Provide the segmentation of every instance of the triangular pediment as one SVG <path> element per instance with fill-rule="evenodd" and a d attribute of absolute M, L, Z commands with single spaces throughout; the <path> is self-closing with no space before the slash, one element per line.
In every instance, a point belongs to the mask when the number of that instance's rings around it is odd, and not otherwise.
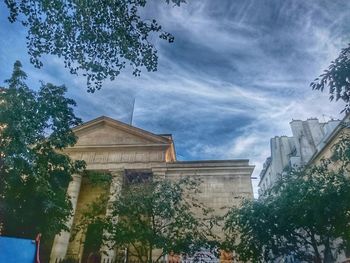
<path fill-rule="evenodd" d="M 171 139 L 163 137 L 124 123 L 104 116 L 85 123 L 73 129 L 73 130 L 78 137 L 78 143 L 74 146 L 105 146 L 128 145 L 168 145 L 172 143 Z"/>

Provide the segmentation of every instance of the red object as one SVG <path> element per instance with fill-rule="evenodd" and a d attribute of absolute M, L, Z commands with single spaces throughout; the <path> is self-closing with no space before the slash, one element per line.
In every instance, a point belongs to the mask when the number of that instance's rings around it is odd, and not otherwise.
<path fill-rule="evenodd" d="M 41 233 L 39 233 L 36 238 L 35 240 L 36 244 L 36 252 L 35 263 L 40 263 L 40 243 Z"/>

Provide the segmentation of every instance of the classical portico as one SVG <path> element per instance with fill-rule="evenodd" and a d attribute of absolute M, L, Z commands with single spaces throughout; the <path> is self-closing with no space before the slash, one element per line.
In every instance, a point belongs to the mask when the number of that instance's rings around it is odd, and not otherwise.
<path fill-rule="evenodd" d="M 253 198 L 250 176 L 254 168 L 248 160 L 198 161 L 181 162 L 176 160 L 174 143 L 171 135 L 167 134 L 158 135 L 129 125 L 107 117 L 103 116 L 75 127 L 74 131 L 78 138 L 76 146 L 64 150 L 70 157 L 77 160 L 84 160 L 87 164 L 87 170 L 108 172 L 113 177 L 109 189 L 102 189 L 89 185 L 84 184 L 84 177 L 75 174 L 67 190 L 73 205 L 74 216 L 67 222 L 67 226 L 71 228 L 79 218 L 79 213 L 85 206 L 93 201 L 101 191 L 110 191 L 110 202 L 122 188 L 126 171 L 146 171 L 154 176 L 159 176 L 163 178 L 171 178 L 175 179 L 184 176 L 200 177 L 203 182 L 201 186 L 201 192 L 197 197 L 208 206 L 214 208 L 217 214 L 223 214 L 226 210 L 220 208 L 238 205 L 242 197 Z M 79 242 L 70 240 L 70 232 L 64 232 L 56 236 L 51 253 L 50 262 L 54 262 L 58 259 L 62 259 L 68 256 L 79 258 L 83 257 L 84 249 L 83 242 Z M 102 257 L 112 259 L 116 256 L 113 249 L 107 249 L 108 253 Z M 85 238 L 82 236 L 80 241 Z"/>

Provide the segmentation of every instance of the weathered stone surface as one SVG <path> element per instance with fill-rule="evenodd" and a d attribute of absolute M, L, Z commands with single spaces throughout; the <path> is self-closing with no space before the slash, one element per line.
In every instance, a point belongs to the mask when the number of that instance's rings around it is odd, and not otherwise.
<path fill-rule="evenodd" d="M 319 119 L 312 118 L 304 121 L 298 120 L 291 120 L 290 125 L 293 135 L 292 137 L 282 136 L 276 136 L 270 140 L 271 152 L 271 156 L 267 158 L 263 169 L 260 174 L 259 193 L 262 194 L 274 184 L 281 176 L 285 168 L 290 167 L 299 167 L 308 164 L 330 145 L 329 139 L 334 137 L 334 133 L 339 131 L 344 121 L 336 120 L 331 120 L 325 123 L 319 122 Z"/>
<path fill-rule="evenodd" d="M 82 159 L 86 161 L 88 170 L 106 171 L 112 174 L 120 174 L 126 169 L 151 170 L 154 177 L 175 179 L 183 176 L 200 177 L 203 182 L 201 186 L 202 193 L 198 195 L 198 199 L 215 210 L 218 215 L 223 215 L 229 207 L 240 204 L 242 198 L 253 198 L 252 187 L 250 177 L 254 168 L 247 160 L 201 161 L 180 162 L 176 161 L 174 143 L 170 135 L 156 135 L 106 117 L 101 117 L 74 129 L 78 139 L 78 144 L 64 151 L 74 159 Z M 78 207 L 74 223 L 79 219 L 80 208 L 90 204 L 102 189 L 92 186 L 83 186 L 77 202 Z M 69 246 L 55 243 L 52 251 L 62 250 L 62 246 L 66 246 L 65 250 L 72 254 L 82 256 L 83 250 L 84 235 L 79 240 L 80 244 L 71 242 Z M 113 249 L 108 253 L 107 258 L 112 258 L 114 254 Z M 120 177 L 116 189 L 122 187 Z M 55 261 L 56 254 L 52 254 L 51 262 Z M 115 192 L 111 191 L 111 201 Z M 216 231 L 221 236 L 219 227 Z"/>
<path fill-rule="evenodd" d="M 66 256 L 70 237 L 71 236 L 70 232 L 64 231 L 63 230 L 60 234 L 55 237 L 51 254 L 50 258 L 53 259 L 62 259 Z M 72 175 L 73 179 L 70 183 L 67 190 L 67 194 L 68 194 L 71 200 L 73 209 L 73 214 L 76 211 L 78 202 L 78 198 L 80 191 L 82 179 L 81 175 Z M 74 217 L 71 217 L 67 223 L 68 228 L 72 228 L 73 222 Z"/>

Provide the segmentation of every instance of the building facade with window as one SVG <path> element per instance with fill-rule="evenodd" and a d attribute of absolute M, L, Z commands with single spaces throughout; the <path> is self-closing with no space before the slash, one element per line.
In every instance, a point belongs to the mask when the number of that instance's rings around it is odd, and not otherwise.
<path fill-rule="evenodd" d="M 341 139 L 349 138 L 350 134 L 350 115 L 349 113 L 341 120 L 332 120 L 323 123 L 315 119 L 309 119 L 305 121 L 297 120 L 290 121 L 290 124 L 293 136 L 289 137 L 285 136 L 275 137 L 270 140 L 271 152 L 271 156 L 267 158 L 260 174 L 259 191 L 260 195 L 264 194 L 284 173 L 285 169 L 302 166 L 309 167 L 313 165 L 319 165 L 322 160 L 332 158 L 334 147 Z M 339 253 L 337 261 L 343 263 L 350 262 L 350 252 L 347 248 L 346 250 L 336 252 Z M 282 259 L 286 262 L 295 262 L 292 255 Z M 328 168 L 337 170 L 338 166 L 333 164 Z M 320 252 L 325 248 L 319 246 Z M 274 262 L 283 262 L 279 259 Z"/>
<path fill-rule="evenodd" d="M 312 118 L 304 121 L 300 120 L 292 120 L 290 124 L 292 135 L 291 137 L 285 136 L 276 136 L 270 139 L 271 156 L 267 158 L 260 173 L 259 194 L 263 194 L 268 189 L 283 175 L 283 171 L 288 168 L 302 166 L 307 164 L 329 144 L 329 139 L 334 135 L 334 131 L 338 130 L 342 122 L 339 120 L 331 120 L 327 122 L 320 122 L 317 118 Z"/>
<path fill-rule="evenodd" d="M 107 188 L 91 184 L 81 175 L 73 175 L 73 180 L 70 184 L 67 191 L 72 201 L 74 215 L 66 224 L 71 230 L 79 221 L 82 211 L 98 197 L 101 192 L 106 191 L 112 194 L 120 192 L 127 181 L 132 180 L 133 176 L 141 173 L 144 176 L 176 179 L 182 176 L 187 176 L 200 178 L 202 182 L 200 186 L 201 193 L 196 197 L 201 201 L 214 210 L 217 215 L 224 215 L 229 207 L 238 206 L 242 198 L 253 198 L 251 179 L 254 166 L 249 164 L 249 160 L 245 159 L 235 160 L 182 161 L 177 161 L 176 156 L 174 142 L 170 134 L 155 134 L 104 116 L 75 127 L 74 131 L 78 138 L 77 144 L 73 147 L 68 148 L 64 151 L 72 158 L 76 160 L 84 160 L 87 164 L 87 170 L 109 173 L 113 179 Z M 68 257 L 86 259 L 89 250 L 84 245 L 86 237 L 86 231 L 72 240 L 70 231 L 64 231 L 55 237 L 51 251 L 50 262 L 54 262 Z M 112 248 L 107 248 L 107 254 L 102 255 L 102 262 L 116 259 L 116 251 Z"/>

